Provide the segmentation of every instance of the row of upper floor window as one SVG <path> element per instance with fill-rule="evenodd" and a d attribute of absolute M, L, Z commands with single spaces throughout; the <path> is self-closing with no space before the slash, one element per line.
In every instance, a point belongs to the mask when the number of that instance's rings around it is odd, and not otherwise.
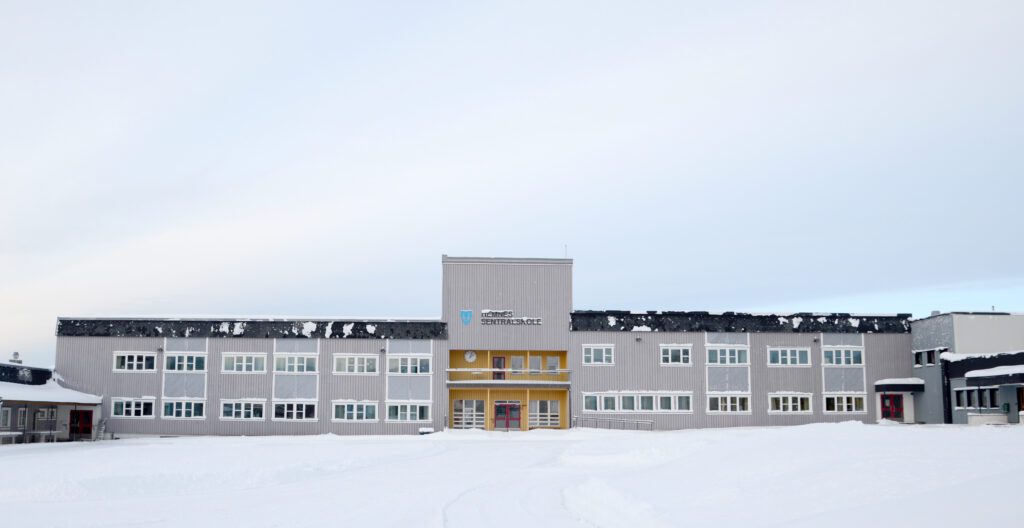
<path fill-rule="evenodd" d="M 711 365 L 750 365 L 750 351 L 748 346 L 711 346 L 706 349 L 706 364 Z M 766 358 L 768 366 L 810 366 L 811 348 L 767 347 Z M 821 350 L 822 364 L 837 366 L 860 366 L 864 364 L 864 353 L 862 347 L 826 347 Z M 692 345 L 659 344 L 659 363 L 664 366 L 685 366 L 693 364 Z M 615 350 L 613 345 L 583 345 L 583 365 L 615 365 Z"/>
<path fill-rule="evenodd" d="M 271 401 L 269 408 L 266 401 L 221 399 L 219 419 L 225 421 L 260 421 L 269 418 L 274 421 L 317 421 L 319 403 L 312 401 Z M 201 399 L 164 401 L 162 406 L 158 406 L 154 398 L 112 398 L 111 417 L 123 419 L 154 419 L 158 408 L 162 410 L 160 417 L 164 419 L 185 420 L 204 420 L 208 418 L 208 408 L 206 400 Z M 375 422 L 380 420 L 379 401 L 338 400 L 332 402 L 333 414 L 331 420 L 335 422 Z M 431 403 L 422 401 L 387 401 L 385 405 L 384 422 L 429 422 L 431 418 Z"/>
<path fill-rule="evenodd" d="M 252 354 L 238 353 L 223 353 L 221 359 L 221 372 L 226 374 L 267 373 L 267 355 L 263 353 Z M 372 375 L 379 374 L 380 358 L 375 355 L 336 354 L 333 359 L 333 374 Z M 131 373 L 157 372 L 157 353 L 140 352 L 114 352 L 113 371 Z M 314 354 L 289 354 L 274 356 L 273 372 L 294 374 L 296 373 L 313 374 L 318 372 L 319 357 Z M 430 374 L 432 367 L 432 358 L 415 356 L 391 356 L 386 359 L 388 374 L 411 375 Z M 163 361 L 164 372 L 207 372 L 207 354 L 167 354 Z"/>

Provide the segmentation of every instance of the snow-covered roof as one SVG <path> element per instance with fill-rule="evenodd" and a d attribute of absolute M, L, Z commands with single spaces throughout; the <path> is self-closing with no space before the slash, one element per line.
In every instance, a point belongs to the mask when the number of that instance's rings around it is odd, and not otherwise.
<path fill-rule="evenodd" d="M 56 381 L 50 380 L 44 384 L 40 385 L 33 385 L 5 382 L 0 382 L 0 397 L 6 402 L 15 401 L 49 403 L 90 404 L 101 404 L 102 397 L 80 392 L 60 386 Z"/>
<path fill-rule="evenodd" d="M 1019 374 L 1024 374 L 1024 365 L 1010 365 L 977 370 L 967 372 L 965 375 L 966 378 L 978 378 L 996 376 Z"/>
<path fill-rule="evenodd" d="M 954 362 L 970 359 L 979 358 L 988 358 L 1006 355 L 1020 354 L 1024 354 L 1024 350 L 1018 350 L 1014 351 L 1009 351 L 989 353 L 960 353 L 944 352 L 940 354 L 940 358 L 947 361 Z"/>
<path fill-rule="evenodd" d="M 892 378 L 879 380 L 875 382 L 875 385 L 922 385 L 925 383 L 922 379 L 914 377 L 908 378 Z"/>

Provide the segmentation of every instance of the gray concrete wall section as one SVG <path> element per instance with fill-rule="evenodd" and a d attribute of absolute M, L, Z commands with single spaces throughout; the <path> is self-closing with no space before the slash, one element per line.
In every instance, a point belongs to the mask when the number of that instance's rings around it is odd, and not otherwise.
<path fill-rule="evenodd" d="M 572 261 L 564 259 L 485 259 L 444 257 L 443 262 L 443 320 L 448 322 L 448 344 L 451 349 L 530 350 L 566 350 L 572 303 Z M 511 310 L 514 318 L 532 318 L 542 320 L 540 325 L 526 325 L 482 324 L 481 310 Z M 467 325 L 462 322 L 461 310 L 471 310 L 472 316 Z"/>
<path fill-rule="evenodd" d="M 700 333 L 624 332 L 572 332 L 568 362 L 573 370 L 572 411 L 574 417 L 583 414 L 583 394 L 610 391 L 693 391 L 693 412 L 689 414 L 588 412 L 586 416 L 653 420 L 656 429 L 758 425 L 792 425 L 819 422 L 835 422 L 853 420 L 871 422 L 877 419 L 873 385 L 879 379 L 910 376 L 911 365 L 907 360 L 910 343 L 910 334 L 857 334 L 835 337 L 831 334 L 761 333 L 749 334 L 750 378 L 750 414 L 714 414 L 706 412 L 708 388 L 704 374 L 724 367 L 707 366 L 705 335 Z M 864 345 L 865 366 L 842 369 L 856 379 L 843 389 L 864 389 L 866 412 L 860 414 L 824 413 L 822 340 L 835 346 Z M 808 393 L 812 395 L 812 414 L 769 414 L 769 393 Z M 810 351 L 811 366 L 768 366 L 768 347 L 806 348 Z M 692 365 L 685 367 L 660 365 L 660 344 L 691 344 Z M 615 347 L 615 366 L 582 365 L 582 347 L 588 344 L 607 344 Z M 709 334 L 711 339 L 733 343 L 745 343 L 748 336 L 739 334 L 727 339 Z"/>
<path fill-rule="evenodd" d="M 57 337 L 56 367 L 69 388 L 103 396 L 102 418 L 107 419 L 107 431 L 119 435 L 173 434 L 218 435 L 292 435 L 329 433 L 342 434 L 416 434 L 421 427 L 443 428 L 446 410 L 442 376 L 424 376 L 428 399 L 432 401 L 431 422 L 401 423 L 386 422 L 387 361 L 383 349 L 388 348 L 388 341 L 379 339 L 321 339 L 317 375 L 274 373 L 274 339 L 244 338 L 209 338 L 206 373 L 166 372 L 169 384 L 164 384 L 163 355 L 158 355 L 157 372 L 113 372 L 114 351 L 131 351 L 157 354 L 165 345 L 163 338 L 86 337 Z M 163 392 L 169 395 L 196 394 L 192 381 L 178 381 L 206 377 L 205 419 L 178 420 L 162 418 Z M 316 422 L 272 421 L 274 391 L 279 397 L 314 398 L 318 405 Z M 332 422 L 334 400 L 378 401 L 378 420 L 371 422 Z M 376 355 L 379 361 L 377 375 L 333 375 L 333 357 L 337 354 Z M 155 407 L 154 418 L 111 418 L 111 397 L 153 398 Z M 265 403 L 264 420 L 221 420 L 221 400 L 242 400 Z M 224 354 L 260 354 L 266 357 L 266 371 L 261 373 L 222 372 Z M 430 340 L 414 343 L 397 342 L 396 350 L 432 354 L 434 371 L 447 367 L 447 348 L 442 340 L 431 345 Z M 277 344 L 279 355 L 316 351 L 317 339 L 280 339 Z M 182 349 L 199 350 L 195 342 L 176 341 L 167 345 L 168 352 Z M 424 395 L 422 387 L 416 395 Z"/>
<path fill-rule="evenodd" d="M 938 353 L 936 353 L 936 364 L 932 366 L 913 367 L 913 351 L 946 348 L 951 352 L 956 352 L 953 315 L 945 314 L 912 322 L 912 342 L 910 356 L 907 360 L 912 366 L 911 376 L 921 378 L 925 383 L 923 391 L 914 395 L 915 421 L 923 423 L 944 423 L 943 400 L 943 386 L 942 373 Z"/>
<path fill-rule="evenodd" d="M 1024 350 L 1024 315 L 996 314 L 953 314 L 954 333 L 957 351 L 961 353 L 989 353 Z"/>

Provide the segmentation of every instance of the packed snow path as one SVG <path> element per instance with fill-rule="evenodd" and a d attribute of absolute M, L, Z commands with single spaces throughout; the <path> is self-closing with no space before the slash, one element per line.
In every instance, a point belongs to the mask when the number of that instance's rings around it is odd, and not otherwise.
<path fill-rule="evenodd" d="M 0 446 L 0 500 L 7 526 L 330 526 L 487 527 L 594 526 L 598 527 L 731 526 L 958 526 L 1019 523 L 1015 486 L 1024 470 L 1024 427 L 880 426 L 847 423 L 778 428 L 746 428 L 668 432 L 626 432 L 583 430 L 518 433 L 447 432 L 421 437 L 217 437 L 137 439 L 89 443 Z"/>

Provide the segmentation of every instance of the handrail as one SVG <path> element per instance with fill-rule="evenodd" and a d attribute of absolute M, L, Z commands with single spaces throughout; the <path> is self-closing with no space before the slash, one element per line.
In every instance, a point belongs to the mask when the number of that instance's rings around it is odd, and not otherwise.
<path fill-rule="evenodd" d="M 593 422 L 595 428 L 601 428 L 600 424 L 605 421 L 608 425 L 607 429 L 616 429 L 613 424 L 619 424 L 618 429 L 630 429 L 639 430 L 644 429 L 649 431 L 653 429 L 654 420 L 630 419 L 613 418 L 590 416 L 573 416 L 574 427 L 585 427 L 587 421 Z"/>
<path fill-rule="evenodd" d="M 487 372 L 508 372 L 536 374 L 552 373 L 550 374 L 568 373 L 572 371 L 569 369 L 533 369 L 527 368 L 517 369 L 507 368 L 503 369 L 487 368 L 447 368 L 446 372 L 478 372 L 482 373 Z"/>

